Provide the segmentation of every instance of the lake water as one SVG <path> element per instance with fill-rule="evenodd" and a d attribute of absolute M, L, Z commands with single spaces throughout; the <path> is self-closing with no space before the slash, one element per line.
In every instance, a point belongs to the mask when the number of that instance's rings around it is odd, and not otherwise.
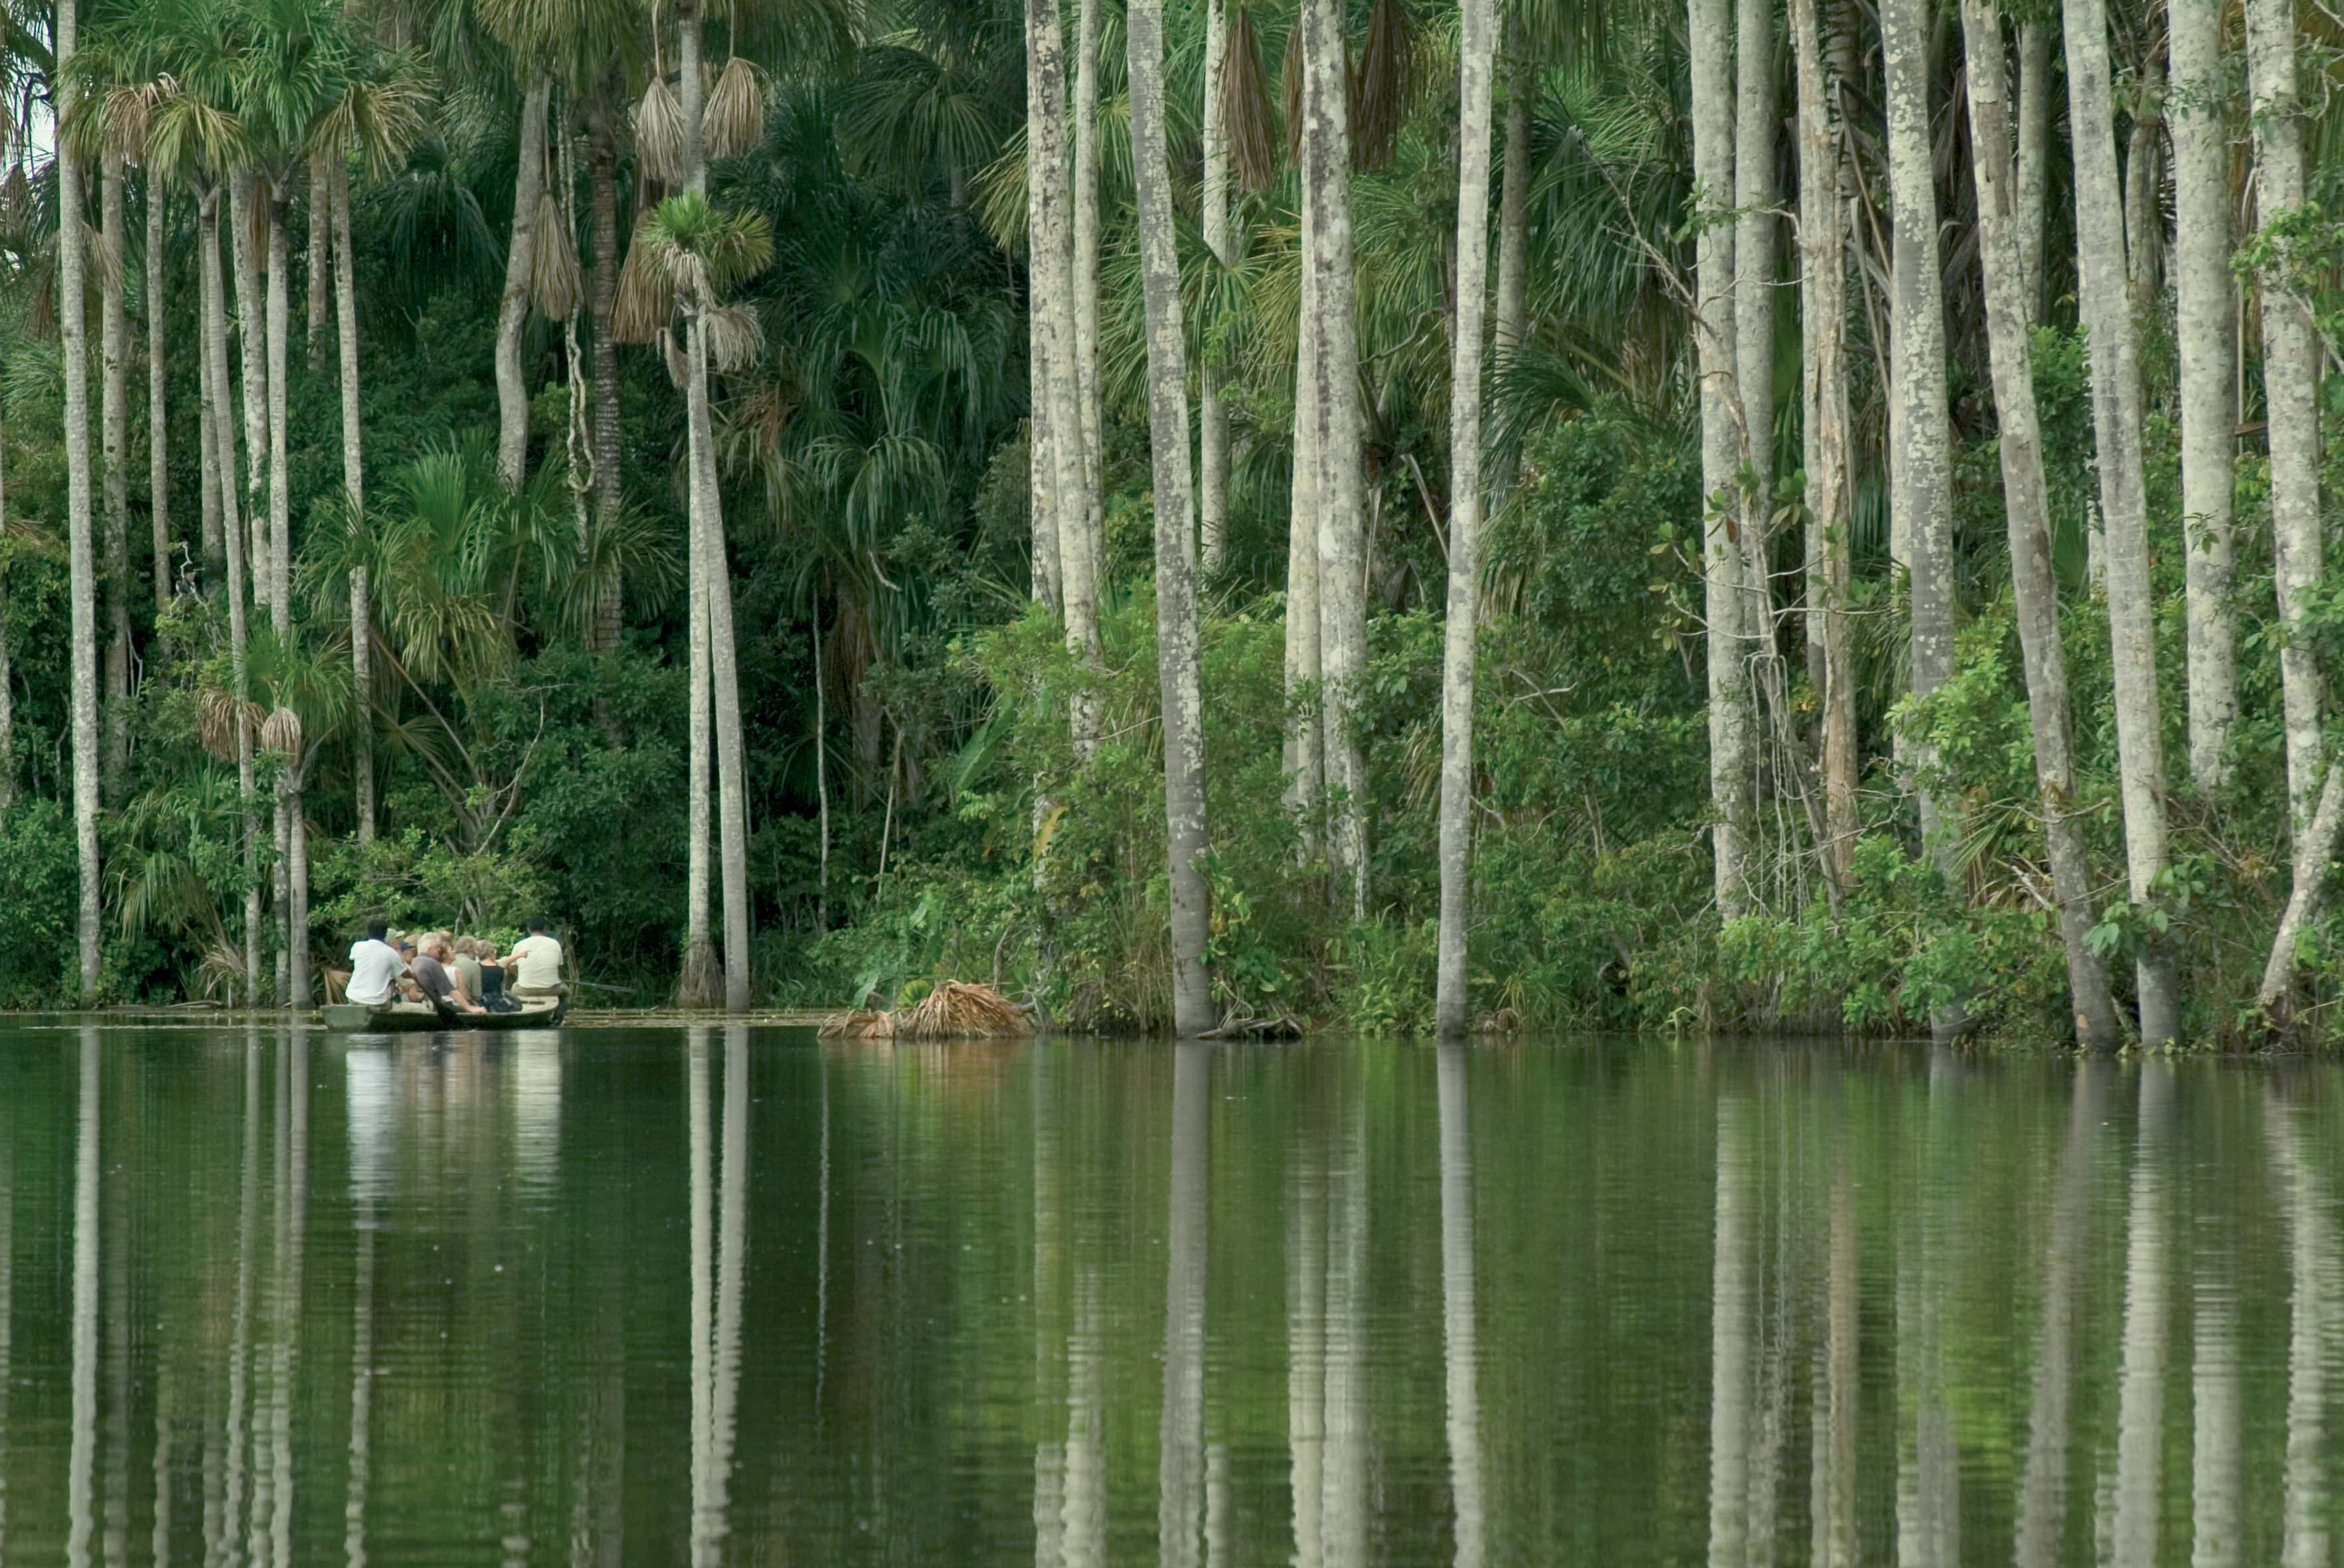
<path fill-rule="evenodd" d="M 1554 1040 L 1456 1051 L 1413 1045 L 823 1047 L 805 1032 L 712 1029 L 352 1040 L 308 1030 L 0 1029 L 0 1559 L 11 1563 L 370 1564 L 1581 1564 L 2324 1563 L 2335 1561 L 2344 1343 L 2339 1070 L 2309 1064 L 2123 1067 L 1931 1053 Z"/>

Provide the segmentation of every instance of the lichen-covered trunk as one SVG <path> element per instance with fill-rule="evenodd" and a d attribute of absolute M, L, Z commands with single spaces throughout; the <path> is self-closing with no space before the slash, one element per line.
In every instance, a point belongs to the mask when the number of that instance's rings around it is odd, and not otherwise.
<path fill-rule="evenodd" d="M 745 760 L 734 620 L 711 414 L 704 323 L 695 307 L 690 322 L 690 459 L 693 467 L 692 524 L 698 536 L 707 614 L 712 715 L 717 772 L 717 829 L 723 925 L 724 1004 L 728 1011 L 745 1011 L 751 1004 L 753 938 L 748 894 Z"/>
<path fill-rule="evenodd" d="M 359 352 L 348 167 L 342 159 L 331 163 L 328 196 L 331 207 L 333 273 L 338 347 L 345 496 L 352 528 L 366 529 Z M 350 631 L 353 689 L 352 744 L 357 833 L 360 843 L 371 842 L 376 835 L 377 813 L 372 744 L 371 676 L 372 622 L 369 575 L 363 565 L 352 570 L 349 585 Z"/>
<path fill-rule="evenodd" d="M 1352 156 L 1348 83 L 1349 54 L 1337 0 L 1305 0 L 1299 22 L 1305 55 L 1300 169 L 1301 200 L 1313 220 L 1304 262 L 1312 276 L 1318 432 L 1320 658 L 1326 784 L 1336 803 L 1329 822 L 1328 859 L 1357 917 L 1364 917 L 1368 902 L 1367 772 L 1358 718 L 1366 656 L 1364 497 L 1350 186 Z"/>
<path fill-rule="evenodd" d="M 116 261 L 101 277 L 101 402 L 104 599 L 106 621 L 103 662 L 104 689 L 103 797 L 108 806 L 119 806 L 126 778 L 130 745 L 132 635 L 129 599 L 132 585 L 128 537 L 128 321 L 126 295 L 127 247 L 125 165 L 119 155 L 106 156 L 99 192 L 103 241 Z"/>
<path fill-rule="evenodd" d="M 288 203 L 274 195 L 268 207 L 268 353 L 270 447 L 269 519 L 272 627 L 280 647 L 290 647 L 293 636 L 290 599 L 290 510 L 288 363 L 290 325 Z M 278 795 L 278 834 L 281 862 L 277 878 L 279 899 L 281 998 L 288 1006 L 306 1006 L 309 1000 L 308 968 L 306 823 L 299 755 L 287 757 Z"/>
<path fill-rule="evenodd" d="M 237 311 L 236 327 L 241 368 L 244 487 L 239 511 L 247 530 L 246 558 L 256 607 L 266 607 L 270 578 L 268 558 L 266 482 L 269 466 L 265 312 L 258 251 L 267 242 L 253 236 L 261 198 L 257 173 L 248 168 L 236 171 L 230 177 L 228 227 L 233 261 Z"/>
<path fill-rule="evenodd" d="M 305 338 L 310 376 L 320 376 L 324 370 L 330 279 L 332 156 L 322 147 L 313 149 L 308 156 L 308 177 L 307 319 Z"/>
<path fill-rule="evenodd" d="M 2039 319 L 2044 307 L 2049 158 L 2054 84 L 2050 70 L 2051 41 L 2056 17 L 2030 17 L 2019 23 L 2017 126 L 2015 166 L 2021 298 L 2030 324 Z"/>
<path fill-rule="evenodd" d="M 1461 1037 L 1469 1023 L 1474 703 L 1479 598 L 1479 542 L 1483 498 L 1481 451 L 1482 381 L 1489 254 L 1489 210 L 1496 30 L 1493 0 L 1463 0 L 1460 33 L 1459 196 L 1456 238 L 1456 327 L 1452 345 L 1449 567 L 1443 648 L 1439 843 L 1440 892 L 1436 980 L 1436 1024 L 1442 1037 Z"/>
<path fill-rule="evenodd" d="M 2229 779 L 2227 747 L 2238 710 L 2237 622 L 2232 596 L 2237 352 L 2234 282 L 2231 275 L 2228 127 L 2218 95 L 2223 55 L 2220 0 L 2168 0 L 2173 88 L 2171 127 L 2175 166 L 2175 256 L 2182 502 L 2186 546 L 2189 764 L 2199 790 L 2217 790 Z"/>
<path fill-rule="evenodd" d="M 1284 688 L 1287 708 L 1282 761 L 1288 782 L 1287 802 L 1299 827 L 1299 849 L 1305 859 L 1315 852 L 1325 775 L 1322 713 L 1319 692 L 1321 671 L 1318 550 L 1319 480 L 1314 284 L 1307 266 L 1300 276 L 1290 488 L 1284 652 Z M 1302 214 L 1303 246 L 1307 252 L 1312 216 Z"/>
<path fill-rule="evenodd" d="M 551 77 L 540 73 L 528 83 L 521 106 L 513 215 L 504 283 L 498 313 L 494 350 L 494 370 L 499 408 L 498 472 L 507 489 L 518 492 L 526 476 L 530 396 L 521 359 L 521 341 L 530 309 L 530 282 L 535 249 L 533 226 L 543 186 L 547 111 L 551 87 Z"/>
<path fill-rule="evenodd" d="M 90 480 L 86 332 L 85 311 L 85 255 L 80 235 L 84 202 L 81 169 L 68 140 L 60 139 L 54 163 L 60 235 L 57 248 L 57 315 L 64 361 L 65 443 L 67 471 L 70 610 L 69 677 L 73 795 L 79 880 L 76 928 L 79 991 L 85 1005 L 96 999 L 101 964 L 99 814 L 100 779 L 96 561 Z M 55 25 L 56 56 L 69 61 L 76 47 L 76 0 L 57 0 Z M 73 75 L 62 73 L 56 107 L 60 117 L 71 108 L 76 95 Z"/>
<path fill-rule="evenodd" d="M 2074 157 L 2079 306 L 2090 347 L 2093 417 L 2111 637 L 2112 672 L 2130 899 L 2146 936 L 2137 967 L 2140 1038 L 2152 1047 L 2168 1044 L 2179 1031 L 2179 1003 L 2174 956 L 2154 920 L 2168 857 L 2165 780 L 2142 449 L 2143 417 L 2137 331 L 2127 287 L 2126 221 L 2117 174 L 2110 59 L 2104 0 L 2067 0 L 2063 9 Z"/>
<path fill-rule="evenodd" d="M 1734 278 L 1735 238 L 1732 219 L 1723 213 L 1733 187 L 1735 106 L 1731 62 L 1732 0 L 1688 0 L 1693 174 L 1703 197 L 1697 241 L 1693 348 L 1697 365 L 1702 457 L 1704 599 L 1714 897 L 1722 919 L 1730 921 L 1748 913 L 1750 900 L 1747 858 L 1752 819 L 1750 695 L 1744 663 L 1745 572 L 1737 495 L 1743 447 L 1737 421 Z"/>
<path fill-rule="evenodd" d="M 1202 864 L 1209 851 L 1190 459 L 1186 343 L 1171 172 L 1167 147 L 1162 0 L 1131 0 L 1127 20 L 1133 167 L 1145 311 L 1155 517 L 1159 690 L 1163 728 L 1175 1028 L 1183 1039 L 1203 1034 L 1218 1021 L 1209 977 L 1203 964 L 1210 921 L 1210 889 Z"/>
<path fill-rule="evenodd" d="M 148 170 L 142 180 L 145 206 L 144 307 L 148 363 L 148 484 L 156 602 L 158 614 L 168 605 L 173 590 L 170 556 L 173 549 L 168 499 L 167 388 L 164 297 L 164 253 L 167 188 Z"/>
<path fill-rule="evenodd" d="M 712 1007 L 720 999 L 716 955 L 711 940 L 712 836 L 712 818 L 711 753 L 712 733 L 709 578 L 704 558 L 705 535 L 701 519 L 703 502 L 696 449 L 686 453 L 687 531 L 686 582 L 689 646 L 688 709 L 687 900 L 685 940 L 678 1003 L 686 1008 Z M 694 378 L 687 372 L 688 397 Z"/>
<path fill-rule="evenodd" d="M 16 774 L 14 742 L 15 719 L 12 648 L 5 622 L 6 598 L 5 588 L 0 588 L 0 821 L 16 802 Z"/>
<path fill-rule="evenodd" d="M 614 315 L 621 256 L 618 227 L 617 153 L 614 130 L 607 106 L 590 114 L 589 156 L 594 265 L 588 293 L 592 338 L 594 503 L 597 524 L 607 532 L 618 526 L 623 507 L 621 391 Z M 596 608 L 590 645 L 596 652 L 614 649 L 623 624 L 622 582 L 620 574 L 612 572 Z"/>
<path fill-rule="evenodd" d="M 1077 24 L 1073 103 L 1073 299 L 1077 397 L 1082 433 L 1084 502 L 1090 545 L 1096 558 L 1102 550 L 1104 531 L 1102 417 L 1098 337 L 1099 327 L 1101 236 L 1098 55 L 1100 0 L 1077 0 Z"/>
<path fill-rule="evenodd" d="M 2270 507 L 2274 529 L 2278 605 L 2280 619 L 2292 633 L 2304 618 L 2306 594 L 2325 570 L 2319 491 L 2319 435 L 2316 397 L 2319 352 L 2309 310 L 2278 263 L 2260 276 L 2264 383 L 2268 433 Z M 2250 0 L 2245 10 L 2258 212 L 2263 226 L 2302 207 L 2307 197 L 2303 109 L 2298 81 L 2298 37 L 2293 0 Z M 2300 853 L 2326 766 L 2321 736 L 2325 694 L 2310 638 L 2291 634 L 2280 648 L 2288 799 L 2297 842 L 2297 879 L 2326 874 Z"/>
<path fill-rule="evenodd" d="M 1068 150 L 1064 35 L 1055 0 L 1026 0 L 1025 16 L 1028 69 L 1028 170 L 1033 307 L 1042 316 L 1043 376 L 1050 433 L 1052 507 L 1058 532 L 1058 559 L 1066 643 L 1079 663 L 1093 671 L 1103 663 L 1097 619 L 1099 560 L 1088 522 L 1076 327 L 1071 164 Z M 1077 756 L 1087 762 L 1099 742 L 1099 719 L 1096 694 L 1078 689 L 1069 701 L 1069 730 Z"/>
<path fill-rule="evenodd" d="M 1227 64 L 1228 26 L 1225 0 L 1207 0 L 1202 117 L 1202 237 L 1217 266 L 1227 266 L 1232 261 L 1228 129 L 1221 93 Z M 1199 374 L 1199 503 L 1203 578 L 1210 581 L 1222 571 L 1226 561 L 1229 454 L 1229 409 L 1221 391 L 1223 372 L 1209 344 Z"/>
<path fill-rule="evenodd" d="M 1764 658 L 1772 652 L 1773 623 L 1768 538 L 1773 485 L 1773 349 L 1776 274 L 1776 191 L 1774 146 L 1778 116 L 1773 61 L 1773 0 L 1737 0 L 1734 182 L 1735 235 L 1734 353 L 1747 489 L 1741 526 L 1750 597 L 1744 625 L 1753 657 Z"/>
<path fill-rule="evenodd" d="M 1816 547 L 1808 592 L 1821 622 L 1824 674 L 1822 770 L 1828 838 L 1823 848 L 1825 874 L 1834 889 L 1850 882 L 1857 832 L 1856 788 L 1859 766 L 1852 650 L 1851 595 L 1852 470 L 1844 347 L 1847 254 L 1841 197 L 1841 140 L 1823 49 L 1816 0 L 1791 0 L 1791 26 L 1796 66 L 1800 193 L 1800 248 L 1803 286 L 1803 423 L 1807 435 L 1806 501 Z"/>
<path fill-rule="evenodd" d="M 2090 875 L 2076 795 L 2071 719 L 2049 538 L 2047 497 L 2013 204 L 2007 91 L 1999 19 L 1989 0 L 1962 0 L 1969 109 L 1976 152 L 1973 161 L 2005 508 L 2054 902 L 2059 912 L 2077 1038 L 2088 1051 L 2114 1050 L 2118 1030 L 2105 970 L 2085 939 L 2095 921 Z"/>
<path fill-rule="evenodd" d="M 218 471 L 229 612 L 232 692 L 240 715 L 249 702 L 247 549 L 237 489 L 227 350 L 227 289 L 219 246 L 218 189 L 204 194 L 199 205 L 200 262 L 209 393 L 214 401 L 213 416 L 204 427 L 213 448 L 206 462 Z M 243 947 L 244 1001 L 256 1005 L 260 992 L 262 908 L 258 821 L 252 727 L 239 717 L 236 739 L 246 890 Z"/>

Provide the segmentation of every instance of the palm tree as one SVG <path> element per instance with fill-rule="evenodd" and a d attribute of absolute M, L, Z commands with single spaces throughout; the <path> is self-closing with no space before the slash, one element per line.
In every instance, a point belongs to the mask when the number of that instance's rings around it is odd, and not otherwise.
<path fill-rule="evenodd" d="M 763 345 L 753 315 L 719 303 L 727 288 L 763 269 L 773 256 L 770 235 L 762 216 L 722 211 L 689 188 L 658 207 L 637 238 L 672 291 L 685 325 L 689 419 L 688 464 L 691 525 L 702 564 L 692 587 L 705 596 L 717 761 L 718 829 L 724 916 L 725 1006 L 735 1012 L 749 1007 L 751 985 L 744 764 L 732 604 L 708 387 L 711 366 L 732 370 L 747 363 Z"/>
<path fill-rule="evenodd" d="M 1479 551 L 1482 498 L 1481 372 L 1489 259 L 1489 197 L 1496 25 L 1492 0 L 1463 0 L 1460 36 L 1460 141 L 1457 245 L 1457 313 L 1452 349 L 1450 449 L 1451 495 L 1443 669 L 1440 819 L 1440 913 L 1436 1007 L 1437 1028 L 1444 1037 L 1460 1037 L 1467 1027 L 1470 993 L 1468 932 L 1470 925 L 1472 836 L 1473 717 L 1480 567 Z"/>
<path fill-rule="evenodd" d="M 67 471 L 71 614 L 69 650 L 75 817 L 79 879 L 77 929 L 78 974 L 83 1002 L 95 1001 L 101 968 L 99 816 L 100 804 L 96 565 L 93 547 L 89 463 L 87 362 L 85 304 L 84 195 L 79 156 L 67 138 L 59 138 L 55 159 L 58 211 L 57 311 L 64 357 L 66 449 Z M 72 63 L 78 45 L 76 0 L 58 0 L 55 15 L 56 87 L 60 122 L 72 116 L 78 93 Z"/>
<path fill-rule="evenodd" d="M 103 264 L 99 266 L 103 535 L 106 634 L 103 658 L 104 716 L 102 780 L 107 804 L 120 804 L 129 757 L 132 640 L 129 598 L 131 586 L 127 508 L 128 411 L 127 397 L 128 345 L 125 258 L 127 254 L 125 160 L 120 148 L 109 147 L 97 158 Z"/>
<path fill-rule="evenodd" d="M 1201 863 L 1210 849 L 1207 805 L 1186 347 L 1166 124 L 1161 0 L 1132 0 L 1127 23 L 1135 180 L 1145 296 L 1151 444 L 1154 471 L 1159 685 L 1164 739 L 1175 1026 L 1183 1038 L 1203 1034 L 1217 1022 L 1210 981 L 1203 962 L 1210 925 L 1210 890 Z"/>
<path fill-rule="evenodd" d="M 1978 224 L 2014 591 L 2021 638 L 2040 799 L 2068 970 L 2071 1006 L 2080 1043 L 2094 1052 L 2115 1050 L 2117 1028 L 2104 966 L 2085 938 L 2093 924 L 2088 865 L 2075 799 L 2076 777 L 2065 657 L 2059 641 L 2057 592 L 2051 562 L 2046 490 L 2010 184 L 2009 115 L 2000 21 L 1987 0 L 1963 0 Z"/>

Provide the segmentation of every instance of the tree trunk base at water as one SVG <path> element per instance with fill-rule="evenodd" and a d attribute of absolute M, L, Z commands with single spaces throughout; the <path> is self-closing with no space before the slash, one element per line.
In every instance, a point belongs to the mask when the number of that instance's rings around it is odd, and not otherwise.
<path fill-rule="evenodd" d="M 676 1006 L 688 1010 L 706 1010 L 719 1008 L 723 1002 L 722 978 L 712 942 L 703 942 L 686 951 L 676 995 Z"/>

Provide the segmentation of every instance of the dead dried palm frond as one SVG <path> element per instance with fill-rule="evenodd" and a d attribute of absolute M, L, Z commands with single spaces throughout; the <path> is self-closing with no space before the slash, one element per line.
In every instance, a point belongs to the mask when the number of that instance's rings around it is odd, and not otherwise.
<path fill-rule="evenodd" d="M 1221 91 L 1221 105 L 1231 166 L 1244 189 L 1257 193 L 1266 191 L 1277 175 L 1276 123 L 1258 40 L 1248 9 L 1240 8 L 1229 31 Z"/>
<path fill-rule="evenodd" d="M 1286 149 L 1288 165 L 1298 164 L 1303 122 L 1305 72 L 1304 23 L 1298 15 L 1288 34 L 1281 64 L 1281 96 L 1286 132 Z"/>
<path fill-rule="evenodd" d="M 678 346 L 672 334 L 662 332 L 660 339 L 672 385 L 680 390 L 690 385 L 690 361 L 683 349 Z"/>
<path fill-rule="evenodd" d="M 652 181 L 669 186 L 681 186 L 684 180 L 683 156 L 685 137 L 682 113 L 675 96 L 663 76 L 654 74 L 634 113 L 634 136 L 639 167 Z"/>
<path fill-rule="evenodd" d="M 641 225 L 620 269 L 612 323 L 619 342 L 647 345 L 661 339 L 673 316 L 674 297 L 672 278 L 642 242 Z"/>
<path fill-rule="evenodd" d="M 256 175 L 246 215 L 247 221 L 245 236 L 257 265 L 265 271 L 270 246 L 269 236 L 272 197 L 272 184 L 265 175 Z"/>
<path fill-rule="evenodd" d="M 895 1015 L 895 1033 L 900 1039 L 935 1040 L 964 1038 L 1017 1038 L 1030 1033 L 1030 1025 L 1024 1010 L 990 985 L 946 981 L 940 984 L 912 1009 Z"/>
<path fill-rule="evenodd" d="M 298 756 L 303 743 L 303 727 L 299 717 L 290 709 L 280 706 L 268 715 L 260 727 L 259 740 L 262 749 L 272 755 L 288 759 Z"/>
<path fill-rule="evenodd" d="M 107 238 L 101 227 L 83 223 L 82 233 L 88 284 L 108 294 L 118 292 L 122 288 L 124 280 L 123 261 L 119 246 Z"/>
<path fill-rule="evenodd" d="M 702 340 L 712 371 L 730 374 L 743 369 L 756 360 L 765 345 L 761 320 L 750 307 L 740 305 L 715 307 L 704 312 L 702 322 Z"/>
<path fill-rule="evenodd" d="M 551 193 L 541 194 L 534 218 L 530 277 L 531 297 L 539 311 L 551 321 L 566 321 L 577 311 L 583 297 L 582 276 L 570 226 Z"/>
<path fill-rule="evenodd" d="M 745 58 L 736 55 L 726 63 L 707 97 L 702 116 L 703 154 L 711 159 L 734 156 L 751 150 L 762 136 L 764 118 L 763 93 L 758 72 Z"/>
<path fill-rule="evenodd" d="M 262 709 L 248 700 L 241 702 L 227 690 L 207 686 L 198 691 L 197 702 L 197 728 L 198 741 L 208 754 L 223 761 L 234 760 L 238 753 L 238 724 L 240 719 L 244 733 L 249 734 L 260 728 L 263 719 Z"/>
<path fill-rule="evenodd" d="M 1401 0 L 1377 0 L 1371 12 L 1366 45 L 1351 75 L 1355 166 L 1360 169 L 1380 170 L 1389 165 L 1408 109 L 1415 55 L 1413 22 Z"/>

